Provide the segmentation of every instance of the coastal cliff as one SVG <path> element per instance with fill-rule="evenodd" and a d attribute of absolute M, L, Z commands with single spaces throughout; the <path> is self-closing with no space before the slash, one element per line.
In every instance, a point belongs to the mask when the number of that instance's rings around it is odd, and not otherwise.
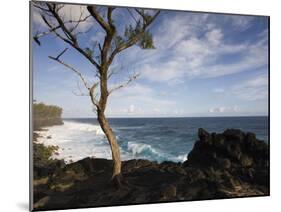
<path fill-rule="evenodd" d="M 34 167 L 35 174 L 34 185 L 34 206 L 35 210 L 58 209 L 70 208 L 133 204 L 175 201 L 200 200 L 210 199 L 252 196 L 262 196 L 269 195 L 269 148 L 266 143 L 256 138 L 255 134 L 251 133 L 246 133 L 240 130 L 229 129 L 221 133 L 209 133 L 203 129 L 198 129 L 198 139 L 195 144 L 187 159 L 184 163 L 165 162 L 161 163 L 145 160 L 130 160 L 122 162 L 122 171 L 124 179 L 124 186 L 117 189 L 110 183 L 112 168 L 112 160 L 93 158 L 87 158 L 70 164 L 66 164 L 62 161 L 54 160 L 48 165 Z"/>

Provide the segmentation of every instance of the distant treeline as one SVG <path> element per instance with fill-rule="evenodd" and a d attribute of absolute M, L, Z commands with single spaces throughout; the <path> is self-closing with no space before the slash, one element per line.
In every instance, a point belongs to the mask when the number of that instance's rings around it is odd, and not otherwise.
<path fill-rule="evenodd" d="M 33 106 L 33 114 L 35 119 L 45 119 L 56 118 L 60 118 L 62 113 L 62 108 L 59 107 L 54 105 L 46 105 L 43 103 L 34 103 Z"/>
<path fill-rule="evenodd" d="M 58 125 L 63 124 L 62 120 L 61 119 L 62 112 L 62 108 L 59 107 L 54 105 L 47 105 L 43 103 L 33 103 L 33 121 L 34 129 L 38 129 L 41 127 L 54 125 Z"/>

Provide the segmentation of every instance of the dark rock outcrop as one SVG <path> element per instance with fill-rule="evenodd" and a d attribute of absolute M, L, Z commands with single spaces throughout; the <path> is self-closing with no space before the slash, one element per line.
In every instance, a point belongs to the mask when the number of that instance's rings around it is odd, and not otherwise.
<path fill-rule="evenodd" d="M 203 129 L 199 129 L 199 140 L 195 143 L 194 147 L 188 156 L 188 160 L 184 164 L 184 166 L 191 167 L 190 166 L 199 168 L 204 170 L 210 168 L 221 171 L 226 171 L 238 179 L 238 180 L 250 182 L 252 184 L 260 184 L 268 186 L 269 180 L 269 149 L 267 144 L 257 139 L 253 133 L 245 133 L 240 130 L 231 129 L 227 130 L 221 134 L 214 133 L 210 134 Z M 262 172 L 263 174 L 262 183 L 259 176 Z"/>
<path fill-rule="evenodd" d="M 112 160 L 87 158 L 58 168 L 51 174 L 35 181 L 34 192 L 34 203 L 35 209 L 56 209 L 112 205 L 174 201 L 238 197 L 245 196 L 254 196 L 269 195 L 269 149 L 267 144 L 257 139 L 254 134 L 231 129 L 219 134 L 213 133 L 211 134 L 203 129 L 199 129 L 198 134 L 199 140 L 195 142 L 193 149 L 188 156 L 188 160 L 183 163 L 164 162 L 160 164 L 146 160 L 131 160 L 122 162 L 122 171 L 124 179 L 124 186 L 117 190 L 110 182 L 111 178 Z"/>

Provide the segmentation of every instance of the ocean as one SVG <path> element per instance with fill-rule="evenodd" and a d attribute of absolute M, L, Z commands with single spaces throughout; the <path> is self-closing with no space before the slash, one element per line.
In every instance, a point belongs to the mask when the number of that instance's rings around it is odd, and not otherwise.
<path fill-rule="evenodd" d="M 194 143 L 197 139 L 197 132 L 200 127 L 205 129 L 210 132 L 222 132 L 228 128 L 233 128 L 240 129 L 247 132 L 254 132 L 258 138 L 268 143 L 268 117 L 211 117 L 177 118 L 113 118 L 109 119 L 111 126 L 117 137 L 118 142 L 120 146 L 122 160 L 137 159 L 146 159 L 159 162 L 167 161 L 182 162 L 186 159 L 188 154 L 193 147 Z M 64 119 L 64 125 L 47 127 L 48 131 L 40 131 L 43 137 L 41 140 L 48 145 L 59 145 L 58 155 L 55 155 L 56 158 L 63 159 L 67 162 L 76 161 L 86 157 L 94 157 L 111 159 L 111 154 L 109 145 L 96 119 L 92 118 L 78 118 L 74 119 Z M 47 136 L 52 137 L 46 140 Z"/>

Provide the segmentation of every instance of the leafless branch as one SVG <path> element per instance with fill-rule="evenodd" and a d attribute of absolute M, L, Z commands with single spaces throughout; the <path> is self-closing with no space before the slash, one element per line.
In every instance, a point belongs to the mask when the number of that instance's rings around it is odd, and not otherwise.
<path fill-rule="evenodd" d="M 72 41 L 73 44 L 77 43 L 76 37 L 67 29 L 64 22 L 58 13 L 58 11 L 56 9 L 55 4 L 46 3 L 47 6 L 56 20 L 60 26 L 63 32 L 68 39 Z"/>
<path fill-rule="evenodd" d="M 112 17 L 112 13 L 115 8 L 116 7 L 108 7 L 107 17 L 108 23 L 111 28 L 114 28 L 115 27 L 113 23 Z"/>
<path fill-rule="evenodd" d="M 79 80 L 77 80 L 77 88 L 79 92 L 80 93 L 73 91 L 72 92 L 73 94 L 77 96 L 88 96 L 90 95 L 83 92 L 82 91 L 81 87 L 80 86 Z"/>
<path fill-rule="evenodd" d="M 65 53 L 67 49 L 64 49 L 57 57 L 49 56 L 49 58 L 63 65 L 74 72 L 75 73 L 77 74 L 82 81 L 86 89 L 87 88 L 89 91 L 90 87 L 89 88 L 88 84 L 86 80 L 80 71 L 79 71 L 70 65 L 59 59 L 59 57 L 63 56 L 61 55 Z"/>
<path fill-rule="evenodd" d="M 60 59 L 58 58 L 61 57 L 68 49 L 69 48 L 65 48 L 56 58 L 56 59 Z"/>
<path fill-rule="evenodd" d="M 83 18 L 82 19 L 83 13 L 81 10 L 80 15 L 80 16 L 78 20 L 74 21 L 70 20 L 69 23 L 76 23 L 70 30 L 70 32 L 72 32 L 78 27 L 80 23 L 85 22 L 86 22 L 89 17 L 91 17 L 91 15 L 86 16 Z"/>
<path fill-rule="evenodd" d="M 99 24 L 106 32 L 109 32 L 111 30 L 109 24 L 107 24 L 105 20 L 100 15 L 97 11 L 96 8 L 96 6 L 87 6 L 87 8 L 89 12 Z"/>
<path fill-rule="evenodd" d="M 39 40 L 39 38 L 40 38 L 51 33 L 60 28 L 60 26 L 56 26 L 58 27 L 51 28 L 50 30 L 40 33 L 38 33 L 33 37 L 37 44 L 40 46 L 41 44 Z"/>
<path fill-rule="evenodd" d="M 61 10 L 64 6 L 64 4 L 56 4 L 58 5 L 54 5 L 54 7 L 56 11 L 56 12 L 60 12 L 58 11 Z"/>
<path fill-rule="evenodd" d="M 127 10 L 130 15 L 134 20 L 137 24 L 138 22 L 136 18 L 135 18 L 133 14 L 128 7 Z"/>
<path fill-rule="evenodd" d="M 86 31 L 80 31 L 75 33 L 75 36 L 77 36 L 81 34 L 85 34 L 89 32 L 92 28 L 93 27 L 89 27 Z"/>
<path fill-rule="evenodd" d="M 107 79 L 110 79 L 115 73 L 116 75 L 116 71 L 113 70 L 109 72 L 108 75 Z"/>
<path fill-rule="evenodd" d="M 55 35 L 65 42 L 71 45 L 72 45 L 71 41 L 67 38 L 66 38 L 59 33 L 55 30 L 53 31 L 55 34 Z M 52 29 L 57 28 L 52 26 L 52 25 L 42 13 L 41 16 L 43 20 L 50 29 Z M 61 27 L 59 24 L 59 28 Z"/>
<path fill-rule="evenodd" d="M 46 24 L 48 25 L 50 29 L 49 30 L 44 32 L 38 33 L 34 36 L 34 40 L 36 41 L 39 46 L 40 44 L 39 38 L 40 38 L 53 32 L 56 30 L 57 30 L 61 27 L 60 25 L 53 27 L 50 28 L 50 24 Z M 65 24 L 74 23 L 76 23 L 74 27 L 70 30 L 72 32 L 78 27 L 80 23 L 84 22 L 91 16 L 89 15 L 82 19 L 80 18 L 77 20 L 72 20 L 65 22 Z M 85 32 L 77 32 L 76 35 L 81 33 L 85 33 L 89 31 L 92 28 L 90 28 Z M 45 17 L 41 15 L 42 18 L 45 23 L 47 22 L 45 21 L 47 21 Z"/>
<path fill-rule="evenodd" d="M 124 65 L 121 61 L 120 64 L 121 64 L 120 67 L 116 68 L 117 69 L 112 68 L 109 70 L 107 79 L 110 79 L 111 77 L 119 72 L 124 69 Z"/>
<path fill-rule="evenodd" d="M 58 23 L 59 28 L 58 28 L 52 31 L 59 37 L 59 38 L 70 45 L 79 52 L 85 57 L 98 69 L 99 69 L 99 64 L 79 46 L 76 36 L 67 28 L 65 24 L 66 22 L 63 21 L 59 15 L 56 9 L 56 7 L 53 7 L 52 4 L 48 3 L 46 3 L 47 6 L 49 10 L 52 14 L 55 19 Z M 41 16 L 44 21 L 50 29 L 56 28 L 49 22 L 43 14 L 41 14 Z M 61 29 L 65 36 L 62 35 L 56 30 L 60 28 Z M 38 39 L 37 42 L 38 44 Z"/>
<path fill-rule="evenodd" d="M 41 9 L 39 10 L 49 13 L 51 12 L 46 8 L 42 7 L 42 6 L 35 3 L 34 2 L 33 6 L 38 9 Z"/>
<path fill-rule="evenodd" d="M 90 96 L 88 94 L 82 93 L 78 93 L 74 91 L 71 92 L 76 96 Z"/>
<path fill-rule="evenodd" d="M 109 95 L 113 92 L 117 90 L 127 86 L 132 82 L 137 79 L 140 75 L 138 72 L 137 74 L 133 74 L 135 75 L 129 77 L 129 79 L 125 82 L 113 88 L 109 91 Z"/>

